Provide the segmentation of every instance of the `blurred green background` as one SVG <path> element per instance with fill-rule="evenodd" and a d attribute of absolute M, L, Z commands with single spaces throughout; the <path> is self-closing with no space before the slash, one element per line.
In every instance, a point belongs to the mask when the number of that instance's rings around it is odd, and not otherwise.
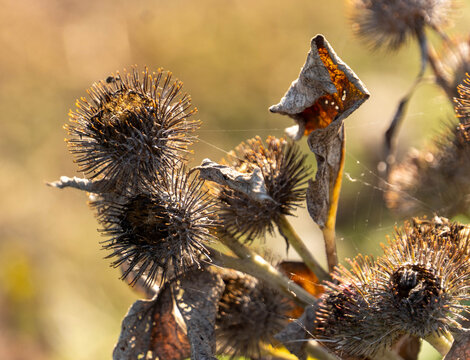
<path fill-rule="evenodd" d="M 357 73 L 372 94 L 371 99 L 346 121 L 347 141 L 346 171 L 354 181 L 345 178 L 338 217 L 339 259 L 361 253 L 380 254 L 379 245 L 399 222 L 382 205 L 382 191 L 374 187 L 377 181 L 376 161 L 381 152 L 382 136 L 400 97 L 406 92 L 418 70 L 419 63 L 417 47 L 412 44 L 396 54 L 370 52 L 351 32 L 343 1 L 203 0 L 139 1 L 0 0 L 0 94 L 1 122 L 0 145 L 0 359 L 108 359 L 119 334 L 121 319 L 137 296 L 119 277 L 119 271 L 110 268 L 99 243 L 102 239 L 96 230 L 98 226 L 86 203 L 86 194 L 71 190 L 56 190 L 44 185 L 64 175 L 79 175 L 64 142 L 67 113 L 93 82 L 106 78 L 110 73 L 135 65 L 169 69 L 185 83 L 185 90 L 191 94 L 203 123 L 193 161 L 198 164 L 205 157 L 217 160 L 242 140 L 254 136 L 283 135 L 283 128 L 294 124 L 289 118 L 268 113 L 268 107 L 278 102 L 297 75 L 305 60 L 311 38 L 318 33 L 324 34 L 339 56 Z M 422 85 L 411 102 L 406 121 L 399 134 L 400 154 L 411 146 L 420 147 L 439 130 L 453 112 L 443 93 L 433 85 Z M 293 221 L 300 235 L 322 255 L 320 234 L 304 210 Z M 463 32 L 470 19 L 469 8 L 458 12 L 456 32 Z M 284 257 L 285 246 L 279 239 L 268 239 L 268 246 Z M 423 355 L 421 359 L 431 359 L 433 355 Z M 308 151 L 303 138 L 302 147 Z"/>

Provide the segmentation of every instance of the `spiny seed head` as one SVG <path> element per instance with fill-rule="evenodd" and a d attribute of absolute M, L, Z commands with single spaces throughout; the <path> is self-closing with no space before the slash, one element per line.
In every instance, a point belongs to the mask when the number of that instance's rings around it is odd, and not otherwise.
<path fill-rule="evenodd" d="M 354 31 L 368 42 L 372 48 L 376 49 L 382 47 L 392 50 L 398 49 L 409 37 L 417 36 L 418 32 L 421 32 L 424 26 L 439 29 L 448 23 L 449 15 L 454 6 L 452 0 L 350 0 L 349 2 Z"/>
<path fill-rule="evenodd" d="M 281 138 L 267 137 L 266 146 L 258 136 L 240 144 L 229 155 L 227 163 L 238 171 L 244 173 L 252 172 L 255 166 L 260 169 L 266 186 L 267 194 L 271 197 L 272 201 L 261 202 L 254 199 L 241 192 L 230 189 L 228 187 L 216 186 L 214 191 L 219 201 L 219 215 L 225 231 L 236 237 L 246 236 L 249 241 L 258 236 L 264 236 L 267 231 L 271 233 L 274 229 L 274 225 L 282 215 L 290 215 L 297 205 L 305 196 L 305 186 L 309 173 L 309 169 L 306 165 L 306 156 L 301 154 L 298 146 Z"/>
<path fill-rule="evenodd" d="M 103 233 L 111 238 L 103 242 L 104 249 L 112 251 L 106 258 L 117 258 L 111 265 L 115 267 L 123 265 L 124 270 L 123 279 L 132 273 L 134 277 L 130 283 L 134 283 L 145 274 L 148 285 L 158 279 L 161 285 L 168 277 L 174 277 L 183 273 L 190 267 L 199 265 L 200 258 L 208 255 L 204 244 L 214 239 L 211 232 L 216 225 L 213 204 L 206 193 L 201 190 L 203 182 L 194 178 L 190 178 L 183 167 L 175 167 L 167 174 L 162 174 L 158 182 L 148 185 L 145 192 L 135 195 L 130 195 L 102 204 L 100 220 L 104 227 Z"/>
<path fill-rule="evenodd" d="M 408 216 L 418 214 L 428 214 L 434 212 L 450 217 L 467 211 L 470 204 L 470 179 L 468 175 L 470 171 L 470 142 L 469 131 L 465 125 L 455 123 L 444 131 L 442 136 L 436 138 L 428 150 L 418 151 L 413 149 L 403 161 L 392 168 L 389 174 L 388 182 L 390 186 L 385 195 L 386 205 L 401 216 Z"/>
<path fill-rule="evenodd" d="M 470 38 L 462 39 L 455 37 L 445 42 L 443 49 L 438 53 L 437 64 L 440 68 L 442 75 L 447 87 L 451 93 L 453 98 L 459 98 L 458 88 L 466 78 L 466 74 L 470 71 Z"/>
<path fill-rule="evenodd" d="M 216 333 L 218 353 L 227 354 L 234 358 L 240 356 L 251 358 L 260 358 L 262 344 L 272 344 L 274 340 L 274 335 L 284 328 L 288 322 L 287 315 L 292 308 L 290 302 L 280 293 L 259 280 L 248 275 L 236 272 L 232 272 L 230 276 L 225 276 L 224 281 L 226 286 L 220 302 L 216 322 Z"/>
<path fill-rule="evenodd" d="M 461 328 L 458 320 L 462 319 L 461 312 L 466 310 L 468 306 L 461 303 L 470 299 L 470 258 L 468 254 L 469 232 L 467 227 L 463 227 L 459 224 L 450 224 L 447 219 L 437 217 L 430 222 L 424 223 L 418 219 L 406 224 L 403 231 L 398 231 L 394 241 L 389 244 L 384 250 L 385 255 L 377 259 L 378 273 L 378 293 L 382 301 L 378 304 L 381 315 L 392 332 L 403 332 L 421 337 L 425 337 L 431 334 L 440 335 L 447 331 Z"/>
<path fill-rule="evenodd" d="M 455 111 L 459 119 L 461 124 L 465 127 L 466 130 L 465 135 L 467 135 L 467 140 L 470 133 L 469 125 L 470 127 L 470 75 L 466 74 L 465 79 L 459 84 L 458 89 L 459 96 L 455 98 Z"/>
<path fill-rule="evenodd" d="M 316 314 L 314 337 L 323 344 L 342 357 L 365 357 L 374 356 L 393 344 L 401 336 L 396 333 L 390 333 L 377 311 L 376 287 L 378 274 L 375 264 L 371 258 L 359 256 L 350 261 L 351 271 L 342 266 L 338 266 L 331 276 L 337 281 L 327 283 L 325 292 L 320 299 Z"/>
<path fill-rule="evenodd" d="M 76 110 L 70 112 L 70 122 L 66 127 L 70 136 L 67 140 L 70 150 L 75 156 L 80 169 L 91 179 L 103 179 L 103 191 L 112 191 L 116 189 L 133 189 L 146 182 L 155 180 L 157 172 L 166 172 L 171 163 L 182 158 L 194 138 L 189 135 L 199 127 L 199 121 L 190 119 L 191 115 L 195 113 L 197 109 L 190 109 L 191 101 L 189 95 L 181 93 L 182 83 L 177 80 L 172 80 L 172 73 L 166 73 L 159 69 L 157 73 L 150 74 L 147 68 L 141 74 L 135 69 L 120 75 L 108 77 L 107 81 L 95 83 L 88 91 L 89 99 L 83 98 L 77 101 Z"/>

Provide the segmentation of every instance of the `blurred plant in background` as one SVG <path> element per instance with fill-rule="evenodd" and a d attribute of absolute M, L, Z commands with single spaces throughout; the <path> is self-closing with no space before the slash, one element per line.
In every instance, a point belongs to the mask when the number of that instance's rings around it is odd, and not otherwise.
<path fill-rule="evenodd" d="M 0 358 L 17 358 L 86 359 L 107 357 L 118 336 L 120 322 L 129 304 L 137 298 L 134 292 L 116 281 L 117 273 L 102 259 L 99 242 L 103 240 L 96 231 L 96 220 L 83 202 L 83 195 L 72 192 L 54 192 L 43 186 L 44 181 L 77 170 L 62 147 L 64 116 L 75 100 L 97 79 L 106 79 L 110 72 L 137 63 L 156 69 L 160 66 L 173 70 L 185 83 L 199 109 L 198 117 L 205 121 L 198 135 L 201 141 L 194 147 L 194 164 L 199 164 L 204 156 L 222 157 L 229 150 L 248 137 L 274 134 L 281 137 L 286 119 L 267 114 L 265 109 L 278 100 L 285 87 L 297 74 L 305 55 L 306 42 L 317 32 L 324 33 L 344 59 L 363 79 L 373 96 L 345 125 L 349 137 L 345 162 L 345 180 L 339 204 L 336 228 L 340 261 L 359 252 L 377 254 L 378 244 L 391 231 L 397 219 L 383 207 L 384 187 L 374 166 L 381 159 L 382 137 L 395 106 L 413 74 L 419 55 L 413 47 L 402 46 L 399 52 L 393 54 L 394 61 L 380 53 L 371 54 L 352 37 L 345 15 L 343 1 L 323 3 L 300 1 L 294 6 L 263 1 L 254 3 L 203 1 L 196 4 L 188 1 L 168 2 L 57 2 L 52 0 L 43 2 L 2 2 L 0 37 L 2 69 L 0 87 L 4 122 L 0 144 L 0 155 L 3 175 L 0 185 L 2 195 L 0 289 L 1 314 Z M 441 91 L 422 85 L 410 101 L 405 131 L 401 131 L 397 149 L 397 160 L 410 146 L 421 147 L 432 137 L 453 108 Z M 291 221 L 300 236 L 321 253 L 321 234 L 303 211 Z M 253 244 L 273 253 L 274 259 L 285 255 L 285 240 L 268 237 L 266 244 Z M 468 7 L 461 7 L 455 19 L 456 27 L 453 31 L 462 33 L 470 15 Z M 438 58 L 446 69 L 454 69 L 450 58 L 458 60 L 465 57 L 444 50 Z M 438 358 L 435 352 L 420 352 L 423 359 Z M 443 72 L 447 80 L 452 78 L 453 72 Z M 314 163 L 310 154 L 307 162 Z M 288 256 L 296 257 L 291 249 Z M 460 215 L 461 222 L 469 221 Z"/>

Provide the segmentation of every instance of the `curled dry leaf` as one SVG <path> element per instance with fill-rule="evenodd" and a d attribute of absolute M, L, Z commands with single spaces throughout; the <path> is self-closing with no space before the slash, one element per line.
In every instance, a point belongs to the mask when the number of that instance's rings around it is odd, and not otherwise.
<path fill-rule="evenodd" d="M 180 279 L 176 284 L 168 282 L 152 300 L 139 300 L 133 304 L 123 321 L 120 337 L 113 353 L 113 360 L 141 359 L 150 360 L 154 359 L 179 360 L 188 358 L 200 360 L 216 360 L 213 354 L 215 350 L 215 322 L 219 301 L 225 286 L 221 277 L 212 271 L 205 269 L 190 272 Z"/>
<path fill-rule="evenodd" d="M 189 273 L 180 280 L 178 282 L 176 297 L 176 302 L 179 309 L 186 324 L 188 338 L 191 345 L 191 359 L 204 360 L 217 360 L 214 356 L 216 343 L 215 334 L 215 324 L 219 301 L 225 287 L 223 280 L 219 275 L 208 269 L 201 271 L 196 271 Z"/>
<path fill-rule="evenodd" d="M 348 66 L 339 58 L 326 40 L 322 35 L 318 35 L 311 40 L 311 49 L 298 78 L 293 83 L 278 105 L 271 106 L 270 111 L 290 116 L 298 124 L 286 130 L 287 134 L 298 141 L 303 135 L 309 135 L 308 142 L 311 151 L 315 153 L 318 165 L 318 169 L 314 183 L 310 182 L 307 194 L 307 203 L 310 214 L 316 223 L 323 228 L 327 220 L 330 208 L 332 192 L 341 173 L 344 145 L 344 139 L 343 120 L 369 98 L 369 93 L 365 86 Z"/>
<path fill-rule="evenodd" d="M 170 286 L 166 286 L 151 300 L 138 300 L 131 307 L 123 320 L 122 325 L 121 334 L 113 352 L 113 360 L 142 359 L 150 360 L 155 359 L 177 360 L 184 359 L 190 356 L 190 345 L 182 321 L 178 322 L 174 310 L 174 304 L 172 296 L 172 290 Z"/>
<path fill-rule="evenodd" d="M 201 179 L 212 181 L 220 185 L 226 186 L 232 189 L 243 193 L 256 201 L 274 201 L 267 193 L 267 191 L 263 175 L 260 168 L 254 165 L 253 166 L 254 170 L 250 173 L 241 173 L 228 166 L 219 164 L 208 159 L 204 159 L 200 166 L 194 168 L 194 170 L 199 170 Z"/>
<path fill-rule="evenodd" d="M 283 274 L 284 274 L 292 281 L 314 296 L 318 297 L 324 292 L 324 288 L 317 277 L 303 262 L 297 261 L 283 261 L 277 266 Z M 291 318 L 299 318 L 305 310 L 301 307 L 296 305 L 289 314 Z"/>
<path fill-rule="evenodd" d="M 278 104 L 270 107 L 271 112 L 290 116 L 297 122 L 296 126 L 286 129 L 288 135 L 297 140 L 315 130 L 325 128 L 334 121 L 341 120 L 347 117 L 363 103 L 370 95 L 364 85 L 354 73 L 336 54 L 323 35 L 317 35 L 311 41 L 311 50 L 308 54 L 307 59 L 298 77 Z"/>

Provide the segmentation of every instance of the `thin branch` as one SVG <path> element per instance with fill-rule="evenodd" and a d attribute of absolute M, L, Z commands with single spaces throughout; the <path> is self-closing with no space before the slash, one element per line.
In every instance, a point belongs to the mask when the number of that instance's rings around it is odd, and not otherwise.
<path fill-rule="evenodd" d="M 246 248 L 245 256 L 242 258 L 236 258 L 222 253 L 222 252 L 212 249 L 210 255 L 214 263 L 219 266 L 226 267 L 249 274 L 268 283 L 282 292 L 294 300 L 298 304 L 302 306 L 310 305 L 316 302 L 317 299 L 294 282 L 287 278 L 259 255 Z"/>
<path fill-rule="evenodd" d="M 46 183 L 49 186 L 61 189 L 69 187 L 88 192 L 96 193 L 100 191 L 98 191 L 98 187 L 99 181 L 94 181 L 82 178 L 76 177 L 71 178 L 66 176 L 60 176 L 60 180 L 52 182 Z"/>
<path fill-rule="evenodd" d="M 431 334 L 424 338 L 424 340 L 428 342 L 430 344 L 443 356 L 447 354 L 452 346 L 454 340 L 452 336 L 449 332 L 446 332 L 440 336 L 436 334 Z"/>

